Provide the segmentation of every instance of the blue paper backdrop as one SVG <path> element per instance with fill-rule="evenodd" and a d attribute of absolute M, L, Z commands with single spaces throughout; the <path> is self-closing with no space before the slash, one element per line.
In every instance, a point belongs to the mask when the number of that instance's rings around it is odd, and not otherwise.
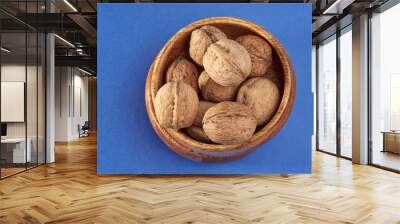
<path fill-rule="evenodd" d="M 98 167 L 98 174 L 255 174 L 278 173 L 311 173 L 311 140 L 313 120 L 313 100 L 311 89 L 311 4 L 262 4 L 255 4 L 98 4 Z M 183 27 L 197 20 L 214 16 L 230 16 L 246 19 L 264 27 L 278 38 L 288 52 L 295 70 L 297 81 L 296 101 L 289 119 L 282 130 L 271 140 L 246 157 L 236 161 L 226 163 L 212 164 L 194 162 L 181 157 L 166 147 L 153 130 L 147 117 L 144 100 L 145 82 L 149 67 L 156 55 L 170 37 Z"/>

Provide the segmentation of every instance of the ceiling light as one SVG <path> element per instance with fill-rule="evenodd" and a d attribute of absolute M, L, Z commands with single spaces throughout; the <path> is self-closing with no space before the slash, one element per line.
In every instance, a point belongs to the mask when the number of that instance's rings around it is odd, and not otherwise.
<path fill-rule="evenodd" d="M 1 47 L 1 49 L 0 47 L 1 51 L 3 51 L 7 53 L 10 53 L 12 51 L 4 47 Z"/>
<path fill-rule="evenodd" d="M 94 75 L 93 74 L 85 70 L 78 67 L 78 70 L 90 76 Z"/>
<path fill-rule="evenodd" d="M 322 14 L 326 15 L 327 14 L 342 14 L 344 9 L 346 8 L 356 0 L 337 0 L 327 8 Z"/>
<path fill-rule="evenodd" d="M 85 55 L 85 52 L 82 50 L 84 49 L 78 48 L 77 47 L 76 51 L 78 55 Z"/>
<path fill-rule="evenodd" d="M 63 0 L 65 4 L 67 4 L 74 12 L 78 12 L 78 10 L 67 0 Z"/>
<path fill-rule="evenodd" d="M 337 0 L 325 10 L 324 11 L 322 14 L 326 14 L 331 13 L 332 9 L 335 9 L 340 1 L 341 0 Z"/>
<path fill-rule="evenodd" d="M 73 48 L 75 48 L 75 45 L 65 39 L 60 36 L 56 34 L 53 35 L 58 38 L 58 39 L 62 41 L 66 44 Z"/>

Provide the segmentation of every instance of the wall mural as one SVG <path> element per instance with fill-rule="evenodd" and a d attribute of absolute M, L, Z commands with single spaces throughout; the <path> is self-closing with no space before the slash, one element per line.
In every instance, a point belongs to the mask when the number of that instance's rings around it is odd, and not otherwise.
<path fill-rule="evenodd" d="M 308 4 L 115 4 L 99 4 L 99 52 L 98 56 L 99 70 L 98 78 L 99 130 L 98 173 L 111 174 L 153 174 L 286 173 L 308 173 L 311 169 L 312 106 L 313 102 L 311 90 L 311 32 L 308 22 L 311 18 L 311 8 Z"/>

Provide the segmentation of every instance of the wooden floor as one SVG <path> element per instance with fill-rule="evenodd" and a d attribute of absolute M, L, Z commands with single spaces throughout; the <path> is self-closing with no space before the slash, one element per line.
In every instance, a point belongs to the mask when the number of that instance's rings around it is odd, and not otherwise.
<path fill-rule="evenodd" d="M 1 169 L 1 173 L 2 177 L 1 175 L 2 179 L 4 177 L 10 176 L 17 173 L 22 172 L 26 170 L 24 166 L 23 168 L 0 168 Z"/>
<path fill-rule="evenodd" d="M 386 167 L 388 167 L 396 170 L 400 170 L 400 154 L 397 154 L 389 152 L 382 152 L 379 150 L 375 150 L 373 153 L 373 163 L 379 165 Z"/>
<path fill-rule="evenodd" d="M 231 176 L 96 176 L 96 139 L 92 137 L 80 141 L 57 145 L 57 163 L 40 167 L 4 180 L 0 181 L 0 223 L 146 223 L 290 223 L 370 223 L 377 224 L 400 223 L 400 175 L 372 167 L 353 165 L 347 160 L 340 159 L 321 153 L 314 153 L 313 175 L 291 175 L 287 177 L 276 175 L 254 176 L 249 175 Z"/>

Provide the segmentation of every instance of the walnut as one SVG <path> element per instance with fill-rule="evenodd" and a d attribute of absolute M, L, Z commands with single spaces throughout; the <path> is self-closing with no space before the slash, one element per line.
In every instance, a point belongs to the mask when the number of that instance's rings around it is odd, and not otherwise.
<path fill-rule="evenodd" d="M 188 60 L 184 57 L 181 56 L 174 60 L 174 61 L 170 66 L 167 71 L 166 76 L 166 80 L 167 82 L 172 81 L 182 81 L 188 84 L 193 87 L 196 92 L 198 92 L 198 86 L 197 81 L 199 74 L 199 73 L 195 65 Z"/>
<path fill-rule="evenodd" d="M 203 63 L 203 57 L 209 46 L 217 41 L 222 39 L 226 39 L 228 37 L 221 30 L 213 26 L 209 26 L 207 25 L 200 28 L 193 31 L 192 30 L 189 49 L 189 53 L 191 57 L 197 64 L 202 65 Z"/>
<path fill-rule="evenodd" d="M 262 125 L 269 121 L 274 114 L 279 105 L 280 101 L 280 95 L 279 90 L 275 83 L 266 78 L 259 77 L 255 77 L 250 79 L 243 83 L 239 90 L 237 98 L 237 102 L 241 103 L 248 106 L 257 120 L 257 125 Z"/>
<path fill-rule="evenodd" d="M 245 48 L 234 40 L 226 39 L 222 39 L 211 45 L 207 50 L 203 58 L 203 65 L 206 71 L 211 78 L 217 83 L 223 86 L 238 86 L 243 81 L 247 78 L 251 71 L 251 59 L 249 54 Z"/>
<path fill-rule="evenodd" d="M 249 52 L 252 64 L 252 68 L 251 70 L 250 77 L 257 76 L 263 76 L 271 65 L 272 63 L 272 49 L 270 44 L 262 38 L 258 36 L 254 35 L 245 35 L 237 38 L 236 41 L 245 47 L 248 52 Z"/>
<path fill-rule="evenodd" d="M 250 139 L 255 131 L 257 125 L 257 121 L 248 107 L 242 104 L 235 102 L 227 102 L 222 102 L 210 108 L 206 113 L 203 119 L 203 129 L 206 134 L 213 142 L 221 144 L 235 144 L 242 143 Z"/>
<path fill-rule="evenodd" d="M 188 135 L 192 137 L 194 139 L 201 142 L 208 143 L 212 143 L 212 142 L 205 133 L 203 129 L 200 127 L 194 126 L 192 126 L 185 129 Z"/>
<path fill-rule="evenodd" d="M 192 125 L 196 117 L 197 112 L 199 103 L 198 97 L 195 91 L 191 86 L 187 84 L 182 81 L 173 82 L 169 82 L 162 86 L 158 91 L 156 95 L 154 103 L 155 113 L 158 121 L 161 126 L 165 128 L 172 128 L 176 130 L 183 128 L 188 127 Z"/>
<path fill-rule="evenodd" d="M 200 90 L 202 95 L 204 99 L 216 102 L 227 101 L 232 101 L 235 99 L 238 88 L 238 86 L 224 86 L 220 85 L 210 78 L 206 71 L 203 71 L 200 75 L 199 79 L 198 80 Z"/>
<path fill-rule="evenodd" d="M 216 104 L 211 102 L 205 101 L 200 101 L 196 117 L 193 124 L 194 125 L 198 127 L 202 127 L 202 122 L 204 115 L 209 108 L 215 105 Z"/>

